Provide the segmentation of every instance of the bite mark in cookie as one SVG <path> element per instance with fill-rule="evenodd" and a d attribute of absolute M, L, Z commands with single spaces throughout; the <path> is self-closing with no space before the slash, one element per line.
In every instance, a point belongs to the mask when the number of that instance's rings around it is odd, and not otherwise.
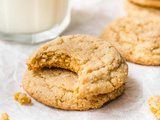
<path fill-rule="evenodd" d="M 67 36 L 59 37 L 50 42 L 49 42 L 42 46 L 38 49 L 32 54 L 31 55 L 27 61 L 28 69 L 31 70 L 39 70 L 45 67 L 49 67 L 50 68 L 55 67 L 67 69 L 77 73 L 78 77 L 77 82 L 74 86 L 74 91 L 77 96 L 81 98 L 87 97 L 100 94 L 104 94 L 112 91 L 119 88 L 120 86 L 124 84 L 128 73 L 128 67 L 125 61 L 118 51 L 114 48 L 115 47 L 108 42 L 107 42 L 96 37 L 85 35 L 69 35 L 71 36 Z"/>

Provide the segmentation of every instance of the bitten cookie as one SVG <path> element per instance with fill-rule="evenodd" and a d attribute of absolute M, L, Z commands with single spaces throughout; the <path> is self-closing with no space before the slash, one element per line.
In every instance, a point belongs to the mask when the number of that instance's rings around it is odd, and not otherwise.
<path fill-rule="evenodd" d="M 158 17 L 142 17 L 137 17 L 125 16 L 127 17 L 123 17 L 116 20 L 107 26 L 101 35 L 101 38 L 112 43 L 121 53 L 128 61 L 135 63 L 146 65 L 160 65 L 160 26 L 159 21 L 160 23 L 160 18 Z"/>
<path fill-rule="evenodd" d="M 132 2 L 139 5 L 149 7 L 153 7 L 160 8 L 160 0 L 129 0 Z"/>
<path fill-rule="evenodd" d="M 125 9 L 128 13 L 129 15 L 136 16 L 144 16 L 148 17 L 149 13 L 151 15 L 155 15 L 160 16 L 160 9 L 156 8 L 146 7 L 142 6 L 132 3 L 128 0 L 123 0 L 123 5 Z"/>
<path fill-rule="evenodd" d="M 72 71 L 77 73 L 78 75 L 77 83 L 74 86 L 74 91 L 77 96 L 81 98 L 93 96 L 93 95 L 104 94 L 112 91 L 119 88 L 120 86 L 124 84 L 128 73 L 128 67 L 125 61 L 118 51 L 116 50 L 114 46 L 107 42 L 96 37 L 85 35 L 72 35 L 70 36 L 58 37 L 52 41 L 47 43 L 38 49 L 32 54 L 31 55 L 27 61 L 28 69 L 31 70 L 35 70 L 40 69 L 44 67 L 57 67 L 71 70 Z"/>
<path fill-rule="evenodd" d="M 23 84 L 23 88 L 34 98 L 46 105 L 53 107 L 70 110 L 85 110 L 93 108 L 98 108 L 102 106 L 105 103 L 109 101 L 114 99 L 120 95 L 121 95 L 124 90 L 125 85 L 123 84 L 117 89 L 109 93 L 105 94 L 100 94 L 96 96 L 92 96 L 88 98 L 77 98 L 74 92 L 74 86 L 78 81 L 78 76 L 74 73 L 70 71 L 66 70 L 58 69 L 55 68 L 51 69 L 44 68 L 44 69 L 37 71 L 30 70 L 32 71 L 27 70 L 25 73 L 22 84 Z"/>
<path fill-rule="evenodd" d="M 160 96 L 153 96 L 148 99 L 148 103 L 150 107 L 151 112 L 155 114 L 158 119 L 160 120 Z"/>

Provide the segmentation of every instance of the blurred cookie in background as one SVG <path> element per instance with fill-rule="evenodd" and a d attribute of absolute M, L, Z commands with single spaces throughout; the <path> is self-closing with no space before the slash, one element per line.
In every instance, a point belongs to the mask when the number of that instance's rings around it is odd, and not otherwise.
<path fill-rule="evenodd" d="M 158 8 L 146 7 L 138 5 L 133 3 L 128 0 L 123 0 L 123 4 L 124 8 L 129 15 L 136 16 L 147 16 L 148 14 L 160 16 L 160 9 Z"/>
<path fill-rule="evenodd" d="M 142 6 L 151 7 L 160 8 L 160 0 L 130 0 L 131 2 Z"/>
<path fill-rule="evenodd" d="M 101 37 L 103 39 L 110 42 L 111 43 L 118 49 L 125 59 L 131 62 L 144 65 L 160 65 L 160 22 L 160 18 L 155 16 L 141 17 L 129 16 L 125 16 L 114 21 L 106 27 L 104 31 L 102 32 Z"/>

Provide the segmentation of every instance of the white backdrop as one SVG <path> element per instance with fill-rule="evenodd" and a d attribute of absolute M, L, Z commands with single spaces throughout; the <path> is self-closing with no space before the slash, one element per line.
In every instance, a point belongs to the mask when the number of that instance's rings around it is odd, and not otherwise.
<path fill-rule="evenodd" d="M 20 87 L 22 79 L 24 72 L 27 68 L 25 64 L 26 60 L 31 53 L 43 43 L 36 45 L 27 45 L 7 42 L 0 40 L 0 113 L 7 112 L 9 116 L 10 120 L 107 120 L 156 120 L 156 118 L 150 111 L 147 103 L 147 99 L 152 95 L 160 95 L 160 67 L 152 67 L 133 64 L 128 62 L 129 66 L 129 74 L 127 80 L 126 88 L 124 94 L 116 100 L 106 104 L 99 109 L 86 111 L 66 111 L 58 109 L 48 107 L 32 99 L 34 105 L 30 106 L 22 106 L 17 102 L 13 100 L 13 94 L 20 91 L 25 92 L 22 87 Z M 77 34 L 88 34 L 98 36 L 100 36 L 101 31 L 106 27 L 106 25 L 117 18 L 122 16 L 126 14 L 123 9 L 121 0 L 72 0 L 72 20 L 70 26 L 60 35 Z"/>

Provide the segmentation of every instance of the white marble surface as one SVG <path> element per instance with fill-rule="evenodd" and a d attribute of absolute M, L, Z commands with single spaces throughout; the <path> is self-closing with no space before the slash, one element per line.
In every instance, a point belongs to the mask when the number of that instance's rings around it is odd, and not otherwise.
<path fill-rule="evenodd" d="M 156 120 L 156 118 L 150 111 L 147 103 L 147 99 L 152 95 L 160 95 L 160 67 L 155 67 L 143 66 L 129 63 L 129 74 L 127 80 L 126 88 L 124 94 L 116 100 L 104 105 L 102 108 L 94 110 L 84 111 L 66 111 L 58 109 L 48 107 L 32 99 L 34 105 L 30 106 L 22 106 L 17 102 L 13 100 L 13 94 L 20 91 L 25 92 L 22 87 L 20 87 L 23 75 L 26 68 L 25 62 L 29 55 L 37 48 L 44 43 L 36 45 L 27 45 L 7 42 L 0 40 L 0 113 L 7 112 L 9 116 L 10 120 L 107 120 Z M 105 27 L 109 23 L 119 17 L 125 15 L 122 5 L 122 0 L 72 0 L 72 20 L 70 26 L 60 35 L 77 34 L 88 34 L 92 35 L 99 36 L 101 32 Z"/>

